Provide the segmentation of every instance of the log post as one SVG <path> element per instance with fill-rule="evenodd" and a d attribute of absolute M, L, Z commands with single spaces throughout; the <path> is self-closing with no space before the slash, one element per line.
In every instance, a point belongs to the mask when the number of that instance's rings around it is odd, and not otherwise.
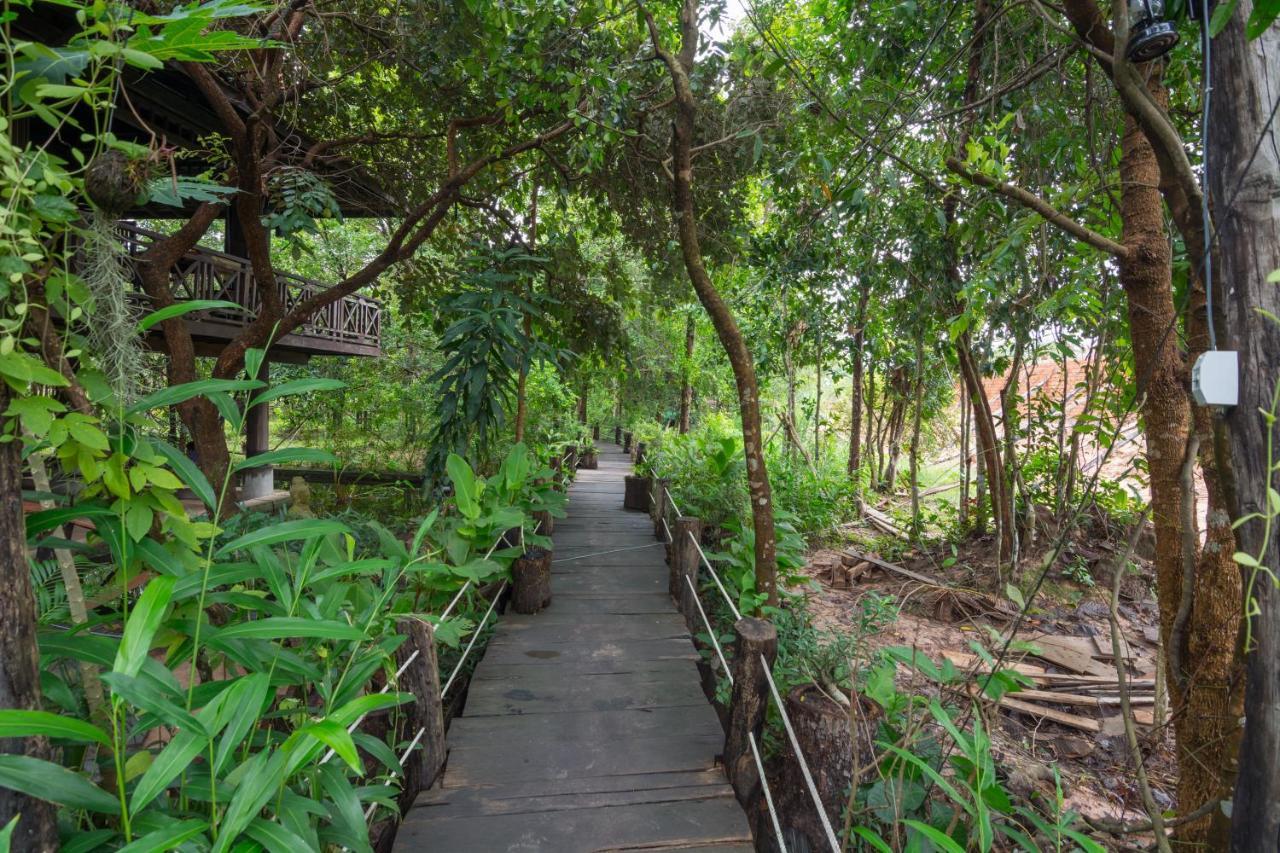
<path fill-rule="evenodd" d="M 599 423 L 593 425 L 593 439 L 597 441 L 600 440 L 601 431 Z"/>
<path fill-rule="evenodd" d="M 549 510 L 541 510 L 532 512 L 532 516 L 535 526 L 534 533 L 538 535 L 547 536 L 551 536 L 554 531 L 554 518 Z"/>
<path fill-rule="evenodd" d="M 630 431 L 623 431 L 623 441 L 622 445 L 624 453 L 631 453 L 633 436 Z"/>
<path fill-rule="evenodd" d="M 614 445 L 622 446 L 623 441 L 622 438 L 622 430 L 621 426 L 615 426 L 614 431 Z"/>
<path fill-rule="evenodd" d="M 420 729 L 425 730 L 418 746 L 404 761 L 404 785 L 400 799 L 402 813 L 411 804 L 418 793 L 431 787 L 441 771 L 446 757 L 445 734 L 440 680 L 432 626 L 420 619 L 401 618 L 396 621 L 396 632 L 407 637 L 395 652 L 397 670 L 417 652 L 417 656 L 404 670 L 395 689 L 414 694 L 415 701 L 402 707 L 404 714 L 404 727 L 396 739 L 401 742 L 412 741 Z"/>
<path fill-rule="evenodd" d="M 644 463 L 646 451 L 646 442 L 638 442 L 635 447 L 634 462 L 637 466 Z"/>
<path fill-rule="evenodd" d="M 624 509 L 648 512 L 649 507 L 650 489 L 650 478 L 633 475 L 626 475 L 624 481 Z"/>
<path fill-rule="evenodd" d="M 698 564 L 698 554 L 689 538 L 690 534 L 695 538 L 701 537 L 702 521 L 695 517 L 681 517 L 676 519 L 673 531 L 672 555 L 669 574 L 669 593 L 681 610 L 684 611 L 684 597 L 688 590 L 687 585 L 683 579 L 686 574 L 696 583 Z"/>
<path fill-rule="evenodd" d="M 750 734 L 760 738 L 768 707 L 769 693 L 764 666 L 771 666 L 777 655 L 777 631 L 769 621 L 744 616 L 735 625 L 735 652 L 732 665 L 734 679 L 724 751 L 724 765 L 738 800 L 745 808 L 752 802 L 760 782 L 749 739 Z"/>
<path fill-rule="evenodd" d="M 654 534 L 656 539 L 665 542 L 667 538 L 666 531 L 664 524 L 667 505 L 666 498 L 667 487 L 670 483 L 670 478 L 654 478 L 653 499 L 651 503 L 652 509 L 652 516 L 654 523 Z"/>
<path fill-rule="evenodd" d="M 515 612 L 521 614 L 533 614 L 550 604 L 551 596 L 551 566 L 552 552 L 536 546 L 532 546 L 513 562 L 511 567 L 512 579 L 512 606 Z"/>

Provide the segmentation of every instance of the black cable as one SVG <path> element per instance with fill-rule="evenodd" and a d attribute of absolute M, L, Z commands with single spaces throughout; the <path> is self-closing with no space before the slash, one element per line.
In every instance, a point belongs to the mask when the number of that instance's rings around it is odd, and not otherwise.
<path fill-rule="evenodd" d="M 1207 140 L 1210 115 L 1211 91 L 1211 35 L 1209 31 L 1209 0 L 1200 0 L 1202 53 L 1202 114 L 1200 131 L 1202 156 L 1201 173 L 1202 263 L 1206 300 L 1206 323 L 1210 351 L 1217 351 L 1217 344 L 1213 307 L 1214 289 L 1211 250 L 1212 242 L 1208 191 L 1209 161 Z"/>

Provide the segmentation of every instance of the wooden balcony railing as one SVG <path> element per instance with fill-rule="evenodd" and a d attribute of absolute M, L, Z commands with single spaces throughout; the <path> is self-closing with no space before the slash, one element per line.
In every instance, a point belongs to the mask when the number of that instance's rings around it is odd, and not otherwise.
<path fill-rule="evenodd" d="M 223 342 L 232 340 L 257 314 L 261 307 L 261 291 L 249 260 L 198 246 L 182 258 L 170 272 L 171 287 L 176 300 L 226 300 L 242 307 L 193 312 L 184 316 L 194 338 L 204 341 Z M 326 306 L 290 334 L 283 336 L 273 344 L 273 349 L 308 354 L 332 354 L 356 356 L 380 356 L 381 304 L 375 300 L 357 294 L 345 297 Z M 275 274 L 280 301 L 287 311 L 330 286 L 320 282 L 277 270 Z M 131 257 L 135 257 L 163 235 L 128 223 L 119 223 L 119 231 Z M 146 299 L 139 289 L 137 296 L 141 303 Z"/>

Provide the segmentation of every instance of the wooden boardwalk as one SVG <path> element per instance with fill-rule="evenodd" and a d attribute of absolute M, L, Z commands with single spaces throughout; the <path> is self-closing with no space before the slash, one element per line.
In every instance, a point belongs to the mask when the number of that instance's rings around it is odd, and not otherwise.
<path fill-rule="evenodd" d="M 694 647 L 667 593 L 667 568 L 647 515 L 622 509 L 623 477 L 631 469 L 627 457 L 611 444 L 601 444 L 599 470 L 582 470 L 570 492 L 569 518 L 556 522 L 551 608 L 532 616 L 505 614 L 472 680 L 464 715 L 454 720 L 448 734 L 449 758 L 441 783 L 418 797 L 399 830 L 394 850 L 451 853 L 514 851 L 697 850 L 705 853 L 753 850 L 747 822 L 715 758 L 724 745 L 718 718 L 701 691 Z"/>

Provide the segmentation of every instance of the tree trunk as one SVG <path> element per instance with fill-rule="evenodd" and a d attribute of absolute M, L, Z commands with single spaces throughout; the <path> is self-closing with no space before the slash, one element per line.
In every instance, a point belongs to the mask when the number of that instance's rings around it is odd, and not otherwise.
<path fill-rule="evenodd" d="M 755 537 L 755 571 L 757 588 L 766 594 L 768 604 L 775 607 L 778 603 L 776 545 L 772 496 L 764 454 L 758 387 L 753 361 L 731 311 L 716 288 L 703 262 L 694 205 L 692 152 L 697 108 L 690 80 L 699 40 L 697 0 L 684 0 L 680 14 L 681 45 L 678 57 L 661 46 L 658 29 L 650 14 L 645 12 L 650 33 L 656 51 L 668 69 L 673 84 L 675 107 L 672 144 L 673 196 L 679 240 L 687 272 L 700 301 L 708 313 L 732 367 L 739 400 L 750 499 Z"/>
<path fill-rule="evenodd" d="M 814 415 L 814 444 L 813 459 L 816 466 L 821 461 L 821 414 L 823 370 L 821 328 L 815 324 L 815 355 L 816 381 Z"/>
<path fill-rule="evenodd" d="M 990 497 L 992 516 L 999 545 L 998 553 L 1001 564 L 1006 564 L 1011 559 L 1012 541 L 1009 532 L 1013 525 L 1012 505 L 1004 485 L 1004 475 L 994 417 L 976 364 L 971 351 L 971 340 L 967 332 L 959 336 L 956 347 L 958 359 L 970 400 L 977 454 L 980 455 L 979 476 L 984 479 L 985 492 Z"/>
<path fill-rule="evenodd" d="M 958 391 L 961 425 L 960 451 L 961 477 L 958 517 L 960 526 L 962 530 L 967 527 L 969 516 L 970 471 L 970 443 L 971 421 L 969 411 L 969 400 L 963 379 L 961 379 Z"/>
<path fill-rule="evenodd" d="M 863 413 L 863 402 L 865 325 L 869 288 L 864 288 L 860 294 L 855 320 L 856 328 L 853 339 L 853 354 L 851 368 L 851 413 L 849 454 L 846 472 L 855 480 L 855 501 L 861 503 L 861 490 L 859 472 L 862 463 L 861 454 L 861 433 Z"/>
<path fill-rule="evenodd" d="M 692 360 L 694 354 L 696 325 L 694 316 L 691 312 L 686 319 L 684 359 L 682 370 L 682 385 L 679 424 L 679 433 L 684 434 L 689 432 L 690 427 L 693 396 L 693 390 L 691 382 Z"/>
<path fill-rule="evenodd" d="M 0 709 L 37 710 L 40 704 L 39 679 L 39 655 L 36 639 L 36 618 L 33 593 L 25 547 L 26 538 L 22 504 L 21 442 L 15 439 L 0 445 L 0 535 L 3 581 L 0 585 L 0 646 Z M 12 849 L 20 851 L 57 850 L 58 838 L 53 805 L 0 786 L 0 826 L 6 825 L 17 815 L 21 816 L 12 838 Z M 49 759 L 49 741 L 42 737 L 0 739 L 0 752 Z M 0 412 L 8 409 L 11 393 L 7 385 L 0 382 Z"/>
<path fill-rule="evenodd" d="M 527 422 L 527 395 L 528 365 L 523 363 L 519 373 L 517 387 L 516 412 L 514 426 L 514 441 L 518 443 L 524 441 Z M 533 185 L 530 206 L 529 253 L 533 253 L 536 245 L 537 233 L 538 195 L 539 188 L 536 180 Z M 524 332 L 527 339 L 532 339 L 532 318 L 526 313 L 522 319 Z M 526 294 L 526 298 L 532 295 L 531 292 Z"/>
<path fill-rule="evenodd" d="M 909 456 L 911 511 L 911 528 L 913 536 L 918 540 L 921 536 L 919 466 L 919 458 L 922 423 L 922 414 L 925 382 L 924 377 L 924 360 L 923 331 L 917 332 L 915 353 L 916 361 L 914 388 L 912 431 L 909 449 Z"/>
<path fill-rule="evenodd" d="M 1273 465 L 1277 428 L 1258 411 L 1274 412 L 1277 381 L 1280 376 L 1280 327 L 1262 311 L 1280 317 L 1280 289 L 1265 278 L 1280 265 L 1280 229 L 1274 200 L 1280 196 L 1280 153 L 1270 113 L 1275 99 L 1276 57 L 1280 55 L 1280 32 L 1273 25 L 1250 44 L 1244 34 L 1245 22 L 1256 3 L 1243 0 L 1212 46 L 1212 74 L 1221 83 L 1214 90 L 1208 145 L 1210 186 L 1216 212 L 1220 252 L 1216 280 L 1226 284 L 1214 291 L 1221 298 L 1229 287 L 1221 345 L 1241 353 L 1240 403 L 1227 414 L 1238 519 L 1255 512 L 1270 516 L 1268 490 L 1276 487 Z M 1280 842 L 1280 695 L 1280 591 L 1266 574 L 1246 567 L 1244 575 L 1252 601 L 1244 708 L 1245 723 L 1231 817 L 1231 849 L 1243 853 L 1271 853 Z M 1269 524 L 1255 517 L 1236 528 L 1238 547 L 1272 572 L 1280 568 L 1280 538 L 1268 533 Z"/>

